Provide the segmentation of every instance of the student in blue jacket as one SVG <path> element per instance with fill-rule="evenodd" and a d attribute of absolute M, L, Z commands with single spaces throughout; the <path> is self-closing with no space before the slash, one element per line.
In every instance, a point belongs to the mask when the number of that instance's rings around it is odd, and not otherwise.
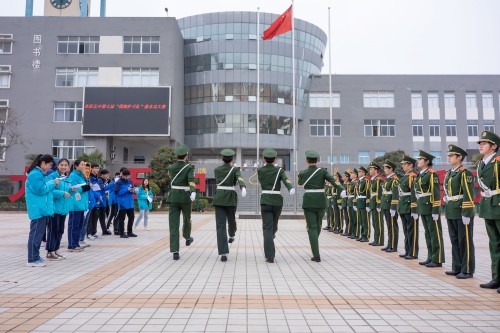
<path fill-rule="evenodd" d="M 142 184 L 138 189 L 137 198 L 139 210 L 140 212 L 135 224 L 134 228 L 137 228 L 141 220 L 144 216 L 144 230 L 149 230 L 148 223 L 148 218 L 149 212 L 152 208 L 152 203 L 153 195 L 152 191 L 149 186 L 149 182 L 147 178 L 143 178 Z"/>
<path fill-rule="evenodd" d="M 85 248 L 91 245 L 86 243 L 85 239 L 93 240 L 97 238 L 97 236 L 92 236 L 90 230 L 91 232 L 90 222 L 91 212 L 96 205 L 96 201 L 99 196 L 99 192 L 97 192 L 91 189 L 90 174 L 91 176 L 91 164 L 85 161 L 85 169 L 84 176 L 86 181 L 89 186 L 88 199 L 88 204 L 87 209 L 84 213 L 84 219 L 80 234 L 80 239 L 79 241 L 80 247 Z"/>
<path fill-rule="evenodd" d="M 112 183 L 113 187 L 108 193 L 108 204 L 110 207 L 110 211 L 107 224 L 107 228 L 109 229 L 111 225 L 112 222 L 113 225 L 113 234 L 118 235 L 119 235 L 118 225 L 117 223 L 118 205 L 115 199 L 114 188 L 114 183 L 120 179 L 120 176 L 121 172 L 117 172 L 116 171 L 115 176 L 111 181 L 110 185 Z"/>
<path fill-rule="evenodd" d="M 84 174 L 86 166 L 84 161 L 80 160 L 75 160 L 69 178 L 72 188 L 75 188 L 75 191 L 70 192 L 71 196 L 71 205 L 69 213 L 68 232 L 68 248 L 70 252 L 80 252 L 82 249 L 79 244 L 81 230 L 84 220 L 84 213 L 88 208 L 88 192 L 90 188 L 86 181 Z"/>
<path fill-rule="evenodd" d="M 118 204 L 118 218 L 120 237 L 123 238 L 134 237 L 138 237 L 132 231 L 134 220 L 134 201 L 133 194 L 136 192 L 130 179 L 130 172 L 128 169 L 124 169 L 121 173 L 120 179 L 115 182 L 114 186 L 115 198 Z M 124 228 L 125 214 L 128 218 L 127 233 L 125 233 Z"/>
<path fill-rule="evenodd" d="M 31 221 L 27 248 L 28 252 L 28 261 L 27 266 L 32 267 L 42 267 L 46 265 L 45 260 L 39 256 L 39 251 L 43 236 L 45 232 L 48 221 L 54 212 L 52 192 L 55 186 L 60 184 L 58 179 L 51 180 L 47 180 L 45 174 L 53 164 L 53 157 L 50 155 L 43 155 L 39 154 L 35 159 L 28 170 L 28 176 L 25 184 L 26 202 L 29 217 Z"/>
<path fill-rule="evenodd" d="M 109 235 L 113 234 L 108 230 L 106 223 L 106 212 L 108 208 L 108 203 L 106 197 L 107 192 L 114 189 L 114 184 L 110 183 L 109 178 L 109 171 L 106 169 L 101 169 L 99 172 L 99 183 L 101 187 L 101 191 L 99 193 L 100 196 L 99 211 L 98 217 L 102 231 L 102 235 Z"/>
<path fill-rule="evenodd" d="M 47 176 L 47 180 L 52 180 L 59 179 L 59 185 L 55 187 L 53 192 L 54 212 L 54 216 L 49 220 L 47 231 L 47 240 L 46 247 L 48 260 L 60 260 L 66 258 L 58 252 L 65 227 L 65 220 L 71 205 L 71 182 L 68 176 L 69 167 L 70 163 L 67 159 L 63 158 L 57 162 L 57 170 Z"/>

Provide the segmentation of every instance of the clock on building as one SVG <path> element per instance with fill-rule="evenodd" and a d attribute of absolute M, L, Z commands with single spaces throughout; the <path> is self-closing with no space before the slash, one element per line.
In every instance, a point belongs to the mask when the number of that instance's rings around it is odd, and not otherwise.
<path fill-rule="evenodd" d="M 50 0 L 51 5 L 56 8 L 59 9 L 64 9 L 68 7 L 72 2 L 72 0 Z"/>

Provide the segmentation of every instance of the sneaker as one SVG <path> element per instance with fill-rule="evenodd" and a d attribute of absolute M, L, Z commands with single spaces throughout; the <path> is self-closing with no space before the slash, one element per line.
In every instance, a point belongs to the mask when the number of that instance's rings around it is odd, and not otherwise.
<path fill-rule="evenodd" d="M 130 237 L 126 234 L 122 234 L 121 236 L 120 234 L 120 238 L 126 238 Z"/>
<path fill-rule="evenodd" d="M 46 260 L 53 261 L 58 261 L 62 259 L 54 253 L 56 252 L 47 252 L 46 258 L 48 259 Z"/>
<path fill-rule="evenodd" d="M 107 235 L 111 235 L 112 233 L 108 230 L 104 231 L 102 234 L 103 236 Z"/>
<path fill-rule="evenodd" d="M 91 236 L 95 239 L 97 239 L 99 236 L 96 234 L 92 235 Z"/>
<path fill-rule="evenodd" d="M 147 227 L 144 227 L 145 232 L 146 231 L 150 231 L 149 227 L 145 226 Z"/>
<path fill-rule="evenodd" d="M 67 258 L 61 254 L 57 251 L 53 252 L 60 258 L 63 259 Z"/>
<path fill-rule="evenodd" d="M 34 262 L 28 262 L 26 265 L 26 266 L 31 267 L 44 267 L 46 266 L 46 262 L 44 261 L 40 258 L 40 259 Z"/>
<path fill-rule="evenodd" d="M 79 244 L 82 249 L 87 248 L 85 247 L 90 247 L 91 245 L 86 243 L 85 241 L 81 241 L 80 244 Z"/>
<path fill-rule="evenodd" d="M 190 246 L 191 244 L 191 242 L 192 244 L 194 240 L 193 237 L 189 237 L 191 238 L 186 239 L 186 246 Z"/>
<path fill-rule="evenodd" d="M 71 248 L 67 250 L 70 252 L 82 252 L 83 250 L 83 248 L 81 247 L 77 247 L 75 248 Z"/>

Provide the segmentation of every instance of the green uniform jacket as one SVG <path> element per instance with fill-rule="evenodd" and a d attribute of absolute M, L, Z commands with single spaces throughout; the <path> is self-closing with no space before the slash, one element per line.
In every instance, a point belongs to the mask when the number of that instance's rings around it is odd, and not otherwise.
<path fill-rule="evenodd" d="M 397 195 L 398 183 L 399 183 L 398 178 L 394 173 L 389 177 L 387 177 L 385 182 L 382 187 L 382 194 L 381 209 L 390 209 L 396 211 L 398 203 Z M 396 192 L 396 198 L 394 195 Z"/>
<path fill-rule="evenodd" d="M 398 200 L 397 209 L 398 213 L 401 214 L 417 213 L 417 205 L 414 185 L 416 174 L 410 171 L 401 178 L 398 183 L 397 190 L 393 192 L 393 200 Z"/>
<path fill-rule="evenodd" d="M 416 178 L 414 185 L 415 189 L 415 193 L 417 197 L 417 211 L 419 215 L 424 215 L 439 214 L 440 200 L 440 185 L 439 178 L 435 171 L 429 168 L 419 174 Z"/>
<path fill-rule="evenodd" d="M 189 164 L 186 168 L 187 161 L 179 160 L 177 162 L 171 165 L 167 168 L 169 177 L 172 181 L 171 186 L 180 186 L 189 187 L 189 190 L 180 189 L 176 189 L 172 188 L 169 193 L 167 199 L 167 203 L 190 203 L 190 192 L 196 191 L 194 179 L 194 166 Z"/>
<path fill-rule="evenodd" d="M 333 204 L 333 200 L 332 196 L 333 196 L 334 187 L 330 185 L 325 185 L 326 204 L 327 207 L 331 207 Z"/>
<path fill-rule="evenodd" d="M 374 179 L 370 180 L 370 189 L 369 193 L 370 197 L 370 202 L 369 207 L 372 211 L 373 210 L 377 208 L 381 208 L 382 189 L 383 185 L 383 181 L 381 177 L 377 175 Z"/>
<path fill-rule="evenodd" d="M 340 194 L 342 193 L 338 192 L 337 188 L 333 187 L 332 192 L 332 207 L 339 206 L 342 204 L 342 199 Z"/>
<path fill-rule="evenodd" d="M 234 187 L 238 183 L 241 189 L 246 186 L 240 172 L 240 167 L 233 167 L 229 164 L 225 164 L 217 167 L 214 171 L 217 186 L 223 186 Z M 213 205 L 222 206 L 237 206 L 237 192 L 234 190 L 216 189 L 213 199 Z"/>
<path fill-rule="evenodd" d="M 331 174 L 325 169 L 321 169 L 316 172 L 312 178 L 308 181 L 304 187 L 306 191 L 310 189 L 311 190 L 319 189 L 323 190 L 322 192 L 304 193 L 303 199 L 302 208 L 325 208 L 326 198 L 324 190 L 325 184 L 325 180 L 328 180 L 331 184 L 342 192 L 345 188 L 339 182 L 335 180 Z M 312 165 L 306 169 L 299 172 L 298 179 L 298 184 L 303 185 L 306 181 L 319 167 Z"/>
<path fill-rule="evenodd" d="M 275 183 L 274 191 L 281 191 L 281 183 L 283 183 L 289 192 L 293 187 L 291 181 L 287 177 L 285 172 L 283 168 L 276 167 L 271 163 L 267 163 L 266 165 L 258 169 L 258 179 L 262 190 L 272 190 Z M 281 194 L 268 194 L 262 193 L 260 202 L 263 204 L 273 206 L 283 206 L 283 198 Z"/>
<path fill-rule="evenodd" d="M 347 190 L 346 193 L 348 195 L 347 202 L 347 207 L 353 207 L 356 202 L 356 196 L 357 184 L 358 180 L 352 181 L 351 179 L 349 182 L 348 192 Z"/>
<path fill-rule="evenodd" d="M 460 219 L 464 216 L 470 218 L 474 217 L 474 199 L 473 176 L 471 172 L 462 166 L 454 170 L 450 170 L 446 173 L 443 186 L 446 197 L 445 202 L 445 215 L 447 219 Z M 453 196 L 463 196 L 463 198 L 456 198 L 452 199 Z"/>
<path fill-rule="evenodd" d="M 496 190 L 500 193 L 500 187 L 499 171 L 500 157 L 495 154 L 487 165 L 481 168 L 481 161 L 478 162 L 477 175 L 478 173 L 478 181 L 481 191 L 490 190 L 494 191 Z M 480 205 L 480 217 L 487 219 L 492 219 L 496 220 L 500 219 L 500 194 L 496 194 L 490 197 L 481 196 Z M 486 189 L 482 186 L 488 187 Z"/>
<path fill-rule="evenodd" d="M 368 201 L 369 204 L 369 199 L 370 185 L 369 178 L 368 180 L 366 176 L 358 180 L 356 192 L 357 194 L 356 207 L 359 209 L 365 209 L 367 205 L 366 205 Z"/>

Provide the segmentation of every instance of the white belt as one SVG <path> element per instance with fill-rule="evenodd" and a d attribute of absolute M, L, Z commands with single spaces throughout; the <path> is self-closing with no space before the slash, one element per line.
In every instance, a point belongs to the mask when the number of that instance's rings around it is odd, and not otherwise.
<path fill-rule="evenodd" d="M 399 195 L 400 197 L 409 196 L 411 195 L 411 192 L 400 192 Z"/>
<path fill-rule="evenodd" d="M 488 198 L 498 194 L 500 194 L 500 190 L 485 190 L 487 191 L 482 192 L 484 191 L 481 192 L 481 196 Z"/>
<path fill-rule="evenodd" d="M 372 198 L 377 196 L 377 193 L 373 194 L 371 196 Z"/>
<path fill-rule="evenodd" d="M 347 198 L 354 198 L 354 195 L 348 195 Z"/>
<path fill-rule="evenodd" d="M 445 196 L 447 202 L 448 201 L 453 201 L 463 199 L 463 195 L 456 195 L 454 196 Z"/>
<path fill-rule="evenodd" d="M 190 191 L 190 187 L 188 186 L 178 186 L 172 185 L 171 188 L 174 189 L 182 190 L 186 191 Z"/>
<path fill-rule="evenodd" d="M 366 199 L 366 196 L 357 196 L 357 199 Z"/>
<path fill-rule="evenodd" d="M 217 189 L 226 190 L 236 191 L 235 186 L 217 186 Z"/>
<path fill-rule="evenodd" d="M 383 190 L 382 194 L 383 192 L 383 195 L 391 195 L 392 193 L 392 191 L 387 191 Z"/>
<path fill-rule="evenodd" d="M 432 193 L 425 193 L 419 194 L 421 193 L 416 193 L 416 198 L 419 199 L 423 197 L 427 197 L 432 195 Z"/>
<path fill-rule="evenodd" d="M 333 197 L 331 196 L 327 196 L 328 199 L 331 199 Z"/>
<path fill-rule="evenodd" d="M 306 189 L 305 192 L 308 193 L 322 193 L 320 192 L 324 193 L 324 189 Z"/>
<path fill-rule="evenodd" d="M 281 194 L 281 192 L 280 191 L 268 190 L 264 190 L 263 189 L 262 194 Z"/>

